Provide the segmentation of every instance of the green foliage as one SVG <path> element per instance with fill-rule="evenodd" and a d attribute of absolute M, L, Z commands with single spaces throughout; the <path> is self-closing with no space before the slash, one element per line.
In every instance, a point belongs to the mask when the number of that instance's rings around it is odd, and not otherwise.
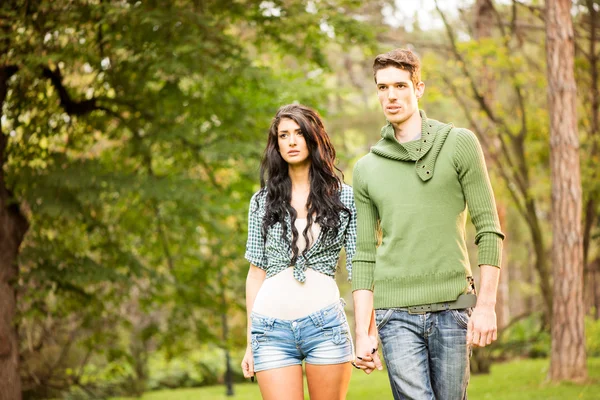
<path fill-rule="evenodd" d="M 72 386 L 83 386 L 82 393 L 104 395 L 114 389 L 140 392 L 146 383 L 156 388 L 148 361 L 158 348 L 171 359 L 203 342 L 222 347 L 241 344 L 245 322 L 241 310 L 245 271 L 244 252 L 247 203 L 257 184 L 257 168 L 271 118 L 281 104 L 297 101 L 319 108 L 328 100 L 322 74 L 329 72 L 328 49 L 368 45 L 375 32 L 354 18 L 360 2 L 352 0 L 316 1 L 310 10 L 302 0 L 265 2 L 256 0 L 228 1 L 50 1 L 30 2 L 11 0 L 1 5 L 0 65 L 14 65 L 18 72 L 9 80 L 7 97 L 2 106 L 2 132 L 10 137 L 4 167 L 7 183 L 31 224 L 20 255 L 19 302 L 22 349 L 25 392 L 38 397 L 56 395 Z M 215 376 L 197 366 L 191 371 L 182 368 L 180 378 L 164 377 L 185 385 L 201 384 L 200 374 Z M 221 317 L 228 313 L 232 338 L 223 340 Z"/>
<path fill-rule="evenodd" d="M 503 331 L 497 343 L 492 346 L 492 357 L 508 359 L 521 357 L 534 358 L 545 358 L 549 356 L 550 352 L 550 333 L 543 329 L 541 313 L 535 313 L 526 318 L 522 319 Z"/>
<path fill-rule="evenodd" d="M 586 349 L 588 357 L 600 357 L 600 320 L 592 318 L 591 316 L 586 316 L 585 324 L 586 340 Z"/>
<path fill-rule="evenodd" d="M 588 365 L 590 373 L 590 382 L 580 385 L 566 383 L 558 384 L 548 383 L 547 378 L 549 361 L 545 359 L 529 360 L 519 360 L 493 365 L 491 374 L 472 376 L 469 383 L 468 397 L 478 399 L 516 400 L 523 399 L 546 400 L 573 399 L 584 399 L 588 400 L 597 399 L 597 394 L 600 390 L 600 358 L 589 358 Z M 386 399 L 392 398 L 387 373 L 375 371 L 371 376 L 357 371 L 352 374 L 347 400 L 359 400 L 367 398 Z M 141 400 L 191 400 L 195 399 L 212 400 L 226 400 L 225 389 L 222 385 L 198 389 L 186 389 L 150 392 L 144 395 Z M 235 385 L 235 399 L 246 400 L 257 400 L 261 398 L 258 386 L 254 384 Z M 308 399 L 308 391 L 305 385 L 305 398 Z M 116 400 L 126 400 L 121 398 Z"/>

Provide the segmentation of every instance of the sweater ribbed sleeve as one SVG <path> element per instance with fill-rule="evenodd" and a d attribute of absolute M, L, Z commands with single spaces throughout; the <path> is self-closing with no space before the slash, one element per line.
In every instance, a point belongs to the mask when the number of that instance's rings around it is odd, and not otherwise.
<path fill-rule="evenodd" d="M 476 137 L 471 131 L 461 128 L 457 135 L 454 157 L 455 165 L 473 225 L 476 230 L 475 243 L 478 247 L 478 265 L 484 265 L 501 266 L 502 246 L 504 235 L 501 230 L 495 202 L 493 192 L 489 178 L 482 149 Z"/>
<path fill-rule="evenodd" d="M 373 291 L 374 287 L 374 276 L 377 241 L 377 229 L 379 218 L 377 209 L 369 197 L 367 184 L 360 178 L 360 160 L 355 166 L 353 173 L 353 184 L 355 204 L 357 212 L 357 244 L 355 253 L 352 262 L 352 290 L 360 290 L 364 289 Z"/>

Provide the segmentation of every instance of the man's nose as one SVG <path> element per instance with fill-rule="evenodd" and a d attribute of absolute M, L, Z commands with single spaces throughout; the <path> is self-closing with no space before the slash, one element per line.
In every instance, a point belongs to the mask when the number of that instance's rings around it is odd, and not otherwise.
<path fill-rule="evenodd" d="M 396 99 L 398 98 L 397 93 L 395 88 L 389 88 L 388 93 L 388 98 L 391 99 Z"/>

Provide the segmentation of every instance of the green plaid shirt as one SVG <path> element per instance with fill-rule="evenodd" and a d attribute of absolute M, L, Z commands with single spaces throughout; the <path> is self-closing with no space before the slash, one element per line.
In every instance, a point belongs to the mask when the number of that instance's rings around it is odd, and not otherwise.
<path fill-rule="evenodd" d="M 340 201 L 350 210 L 351 216 L 344 212 L 340 212 L 340 226 L 335 238 L 333 232 L 329 232 L 325 238 L 322 231 L 314 244 L 310 247 L 305 256 L 299 255 L 293 272 L 296 279 L 301 282 L 306 281 L 305 272 L 308 267 L 321 273 L 334 277 L 341 248 L 345 246 L 346 254 L 346 267 L 351 278 L 352 259 L 356 248 L 356 213 L 352 187 L 343 184 L 340 194 Z M 283 228 L 280 223 L 276 223 L 270 228 L 265 242 L 261 233 L 262 223 L 265 212 L 266 191 L 259 191 L 253 195 L 250 202 L 248 222 L 248 236 L 245 257 L 250 263 L 266 271 L 268 278 L 273 276 L 291 266 L 291 262 L 293 254 L 291 248 L 291 217 L 287 216 L 285 222 L 287 226 L 287 241 L 281 240 Z"/>

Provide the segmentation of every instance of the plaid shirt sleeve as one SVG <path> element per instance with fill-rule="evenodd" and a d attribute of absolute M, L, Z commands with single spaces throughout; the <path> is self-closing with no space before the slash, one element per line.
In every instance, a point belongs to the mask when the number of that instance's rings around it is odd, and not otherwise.
<path fill-rule="evenodd" d="M 346 268 L 348 272 L 348 280 L 350 281 L 352 277 L 352 260 L 356 250 L 357 222 L 357 218 L 356 209 L 354 201 L 353 191 L 351 187 L 347 186 L 347 190 L 343 195 L 343 202 L 347 206 L 351 213 L 350 219 L 346 229 L 344 245 L 346 253 Z"/>
<path fill-rule="evenodd" d="M 265 246 L 261 231 L 262 221 L 264 214 L 264 204 L 261 202 L 262 198 L 260 191 L 253 195 L 249 205 L 248 224 L 248 234 L 245 257 L 249 262 L 259 268 L 266 270 L 268 266 L 267 259 L 265 253 Z"/>

